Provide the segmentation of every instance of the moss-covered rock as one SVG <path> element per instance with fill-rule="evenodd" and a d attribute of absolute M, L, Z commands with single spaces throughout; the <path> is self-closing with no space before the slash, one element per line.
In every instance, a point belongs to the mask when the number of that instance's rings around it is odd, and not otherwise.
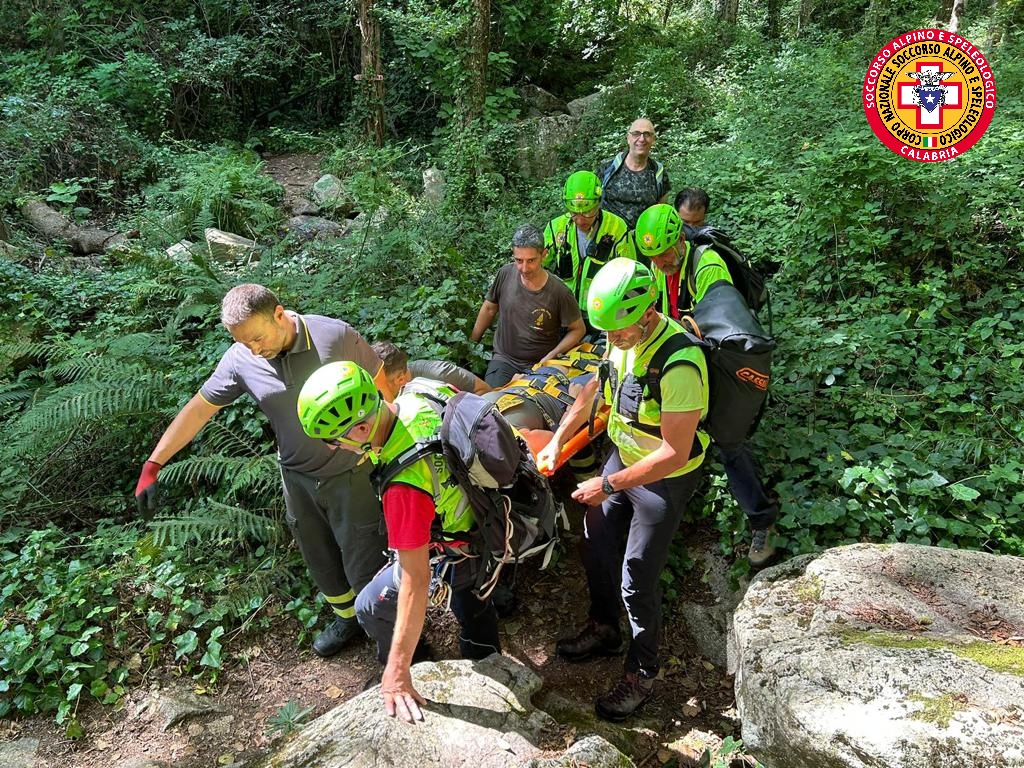
<path fill-rule="evenodd" d="M 754 580 L 734 616 L 733 643 L 737 697 L 746 748 L 770 768 L 939 767 L 1022 768 L 1024 758 L 1024 558 L 899 544 L 886 546 L 856 545 L 832 549 L 793 568 L 785 565 L 766 570 Z"/>

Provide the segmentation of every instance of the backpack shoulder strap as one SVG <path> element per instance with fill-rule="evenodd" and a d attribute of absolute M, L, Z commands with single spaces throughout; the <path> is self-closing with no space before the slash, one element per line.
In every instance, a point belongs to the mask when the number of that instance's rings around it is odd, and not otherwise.
<path fill-rule="evenodd" d="M 704 252 L 711 244 L 710 242 L 702 242 L 698 243 L 696 239 L 690 243 L 690 251 L 686 266 L 685 287 L 689 297 L 690 305 L 696 300 L 696 274 L 698 270 L 698 265 Z"/>
<path fill-rule="evenodd" d="M 385 464 L 378 465 L 371 474 L 371 480 L 379 498 L 384 490 L 388 484 L 392 482 L 397 475 L 426 456 L 433 454 L 442 454 L 443 450 L 440 440 L 436 433 L 432 437 L 416 443 L 389 462 Z"/>
<path fill-rule="evenodd" d="M 600 179 L 602 188 L 605 187 L 608 182 L 620 168 L 624 161 L 626 153 L 624 152 L 619 152 L 608 164 L 605 168 Z"/>
<path fill-rule="evenodd" d="M 371 474 L 371 481 L 379 498 L 383 493 L 385 487 L 401 472 L 425 456 L 432 454 L 439 454 L 443 453 L 439 426 L 430 437 L 416 442 L 389 462 L 377 466 Z M 446 401 L 437 395 L 424 391 L 420 391 L 416 393 L 427 401 L 438 414 L 443 417 Z"/>
<path fill-rule="evenodd" d="M 658 194 L 658 200 L 669 191 L 664 184 L 664 180 L 665 168 L 664 164 L 653 158 L 649 158 L 653 165 L 655 172 L 656 190 Z"/>
<path fill-rule="evenodd" d="M 690 334 L 685 332 L 674 334 L 664 341 L 656 351 L 648 365 L 645 377 L 645 384 L 651 398 L 661 406 L 661 379 L 669 370 L 680 365 L 690 365 L 699 369 L 692 361 L 681 359 L 670 361 L 670 357 L 680 350 L 690 346 L 701 346 L 701 341 Z"/>

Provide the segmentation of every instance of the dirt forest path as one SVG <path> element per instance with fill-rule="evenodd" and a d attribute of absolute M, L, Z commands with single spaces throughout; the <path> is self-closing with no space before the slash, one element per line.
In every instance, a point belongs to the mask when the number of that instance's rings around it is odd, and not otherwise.
<path fill-rule="evenodd" d="M 305 199 L 309 190 L 322 174 L 319 168 L 324 156 L 320 154 L 306 154 L 290 153 L 278 155 L 270 155 L 263 158 L 264 172 L 283 186 L 285 191 L 282 206 L 285 211 L 291 211 L 296 201 Z"/>

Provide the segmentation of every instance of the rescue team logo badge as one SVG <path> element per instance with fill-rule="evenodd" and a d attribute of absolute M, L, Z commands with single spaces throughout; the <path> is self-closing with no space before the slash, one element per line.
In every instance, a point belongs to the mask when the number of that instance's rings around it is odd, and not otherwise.
<path fill-rule="evenodd" d="M 994 76 L 984 55 L 967 40 L 957 34 L 937 29 L 921 29 L 900 35 L 881 49 L 868 68 L 863 85 L 863 105 L 870 126 L 885 146 L 903 157 L 922 162 L 935 162 L 953 159 L 974 145 L 982 136 L 992 120 L 996 104 L 996 89 Z"/>

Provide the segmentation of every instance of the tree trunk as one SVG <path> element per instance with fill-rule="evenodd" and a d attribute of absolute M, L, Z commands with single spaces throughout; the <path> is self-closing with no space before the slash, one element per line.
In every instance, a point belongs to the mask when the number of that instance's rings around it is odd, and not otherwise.
<path fill-rule="evenodd" d="M 366 121 L 366 131 L 377 147 L 383 146 L 386 115 L 384 99 L 385 91 L 381 60 L 380 24 L 374 12 L 374 0 L 360 0 L 358 25 L 361 35 L 361 73 L 357 78 L 361 83 L 365 106 L 367 110 Z"/>
<path fill-rule="evenodd" d="M 769 40 L 777 40 L 780 35 L 780 22 L 781 0 L 767 0 L 767 10 L 765 26 L 765 37 Z"/>
<path fill-rule="evenodd" d="M 715 15 L 717 20 L 730 24 L 736 24 L 738 17 L 738 10 L 739 0 L 715 0 Z"/>
<path fill-rule="evenodd" d="M 673 5 L 673 0 L 666 0 L 665 10 L 663 17 L 663 26 L 667 26 L 670 16 Z"/>
<path fill-rule="evenodd" d="M 958 31 L 959 23 L 964 11 L 965 5 L 965 0 L 954 0 L 950 13 L 948 30 L 953 33 L 957 33 Z"/>
<path fill-rule="evenodd" d="M 1005 24 L 1005 20 L 1000 17 L 999 9 L 1000 5 L 1000 0 L 991 0 L 991 6 L 989 16 L 988 38 L 985 50 L 990 53 L 1001 41 Z"/>
<path fill-rule="evenodd" d="M 815 9 L 814 0 L 800 0 L 798 28 L 798 36 L 809 26 L 812 15 Z"/>
<path fill-rule="evenodd" d="M 41 201 L 33 200 L 22 205 L 20 209 L 22 216 L 34 229 L 49 239 L 61 239 L 67 241 L 73 252 L 82 255 L 101 253 L 115 246 L 123 244 L 129 237 L 135 236 L 139 233 L 122 234 L 98 229 L 87 229 L 81 228 L 71 222 L 64 216 Z"/>
<path fill-rule="evenodd" d="M 473 0 L 473 15 L 471 21 L 469 47 L 466 64 L 468 78 L 463 123 L 467 124 L 483 118 L 488 88 L 488 61 L 490 49 L 490 0 Z"/>

